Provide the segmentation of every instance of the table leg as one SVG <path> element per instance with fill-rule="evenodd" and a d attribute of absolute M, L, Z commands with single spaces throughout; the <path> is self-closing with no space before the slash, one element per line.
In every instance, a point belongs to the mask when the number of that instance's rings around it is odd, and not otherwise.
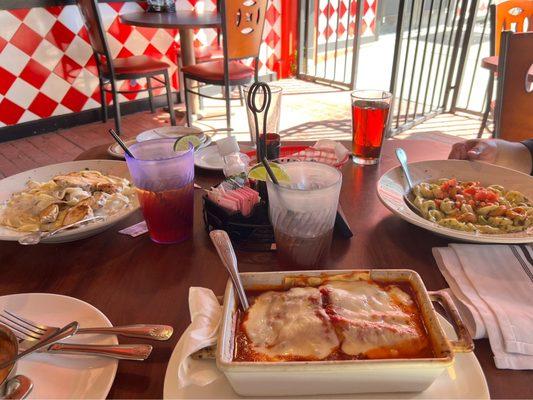
<path fill-rule="evenodd" d="M 196 64 L 194 49 L 194 33 L 192 29 L 179 29 L 182 63 L 185 66 L 192 65 Z M 192 110 L 192 114 L 198 114 L 199 108 L 199 101 L 198 96 L 190 93 L 186 93 L 185 95 L 188 96 L 188 103 Z M 189 86 L 195 85 L 195 82 L 189 81 Z"/>

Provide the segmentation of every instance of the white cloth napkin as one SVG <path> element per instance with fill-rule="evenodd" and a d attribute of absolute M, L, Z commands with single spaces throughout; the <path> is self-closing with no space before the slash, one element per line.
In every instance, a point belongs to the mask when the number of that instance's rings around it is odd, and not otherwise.
<path fill-rule="evenodd" d="M 439 268 L 449 285 L 454 298 L 469 330 L 474 338 L 488 337 L 490 342 L 497 368 L 504 369 L 533 369 L 533 250 L 531 246 L 521 245 L 480 245 L 452 244 L 446 248 L 434 248 L 433 253 Z"/>
<path fill-rule="evenodd" d="M 214 363 L 208 360 L 194 360 L 190 358 L 190 355 L 201 349 L 216 343 L 218 330 L 222 314 L 222 308 L 213 292 L 209 289 L 198 287 L 191 287 L 189 291 L 189 307 L 191 318 L 191 323 L 182 335 L 178 342 L 176 347 L 178 352 L 178 384 L 181 389 L 192 384 L 201 386 L 205 386 L 217 379 L 221 374 Z"/>

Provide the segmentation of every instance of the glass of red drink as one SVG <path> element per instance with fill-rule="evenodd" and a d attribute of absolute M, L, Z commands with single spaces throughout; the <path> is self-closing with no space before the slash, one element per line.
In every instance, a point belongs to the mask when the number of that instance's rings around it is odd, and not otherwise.
<path fill-rule="evenodd" d="M 133 182 L 137 188 L 138 197 L 151 239 L 155 242 L 164 244 L 177 243 L 188 239 L 192 236 L 194 207 L 194 152 L 192 144 L 187 151 L 174 151 L 173 147 L 175 139 L 150 140 L 132 145 L 129 149 L 135 158 L 125 156 Z"/>
<path fill-rule="evenodd" d="M 371 165 L 378 163 L 381 151 L 382 144 L 386 129 L 390 107 L 391 95 L 389 92 L 377 90 L 358 90 L 351 93 L 352 115 L 352 129 L 353 137 L 352 148 L 353 160 L 356 164 Z"/>

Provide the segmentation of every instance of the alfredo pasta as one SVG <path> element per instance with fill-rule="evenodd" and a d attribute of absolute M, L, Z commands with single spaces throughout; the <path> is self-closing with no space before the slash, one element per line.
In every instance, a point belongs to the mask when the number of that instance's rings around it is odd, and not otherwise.
<path fill-rule="evenodd" d="M 85 170 L 56 176 L 47 182 L 38 182 L 31 180 L 27 182 L 27 189 L 13 194 L 8 202 L 0 206 L 0 224 L 22 232 L 49 231 L 71 224 L 96 215 L 109 216 L 130 206 L 134 190 L 129 181 L 123 178 L 105 175 L 97 171 Z"/>
<path fill-rule="evenodd" d="M 416 185 L 413 190 L 415 197 L 414 203 L 426 219 L 437 223 L 442 226 L 458 230 L 491 234 L 521 232 L 533 226 L 533 204 L 520 192 L 506 189 L 499 185 L 481 186 L 479 182 L 463 182 L 445 178 L 432 183 L 424 182 Z"/>

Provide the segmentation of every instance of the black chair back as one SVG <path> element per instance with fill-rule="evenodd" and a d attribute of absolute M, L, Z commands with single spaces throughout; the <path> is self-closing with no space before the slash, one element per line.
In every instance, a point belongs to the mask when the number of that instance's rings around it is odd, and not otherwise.
<path fill-rule="evenodd" d="M 97 0 L 77 0 L 77 5 L 87 30 L 89 38 L 96 60 L 100 75 L 103 75 L 103 65 L 106 65 L 107 71 L 111 76 L 114 76 L 114 72 L 112 60 L 103 25 L 98 5 Z"/>

